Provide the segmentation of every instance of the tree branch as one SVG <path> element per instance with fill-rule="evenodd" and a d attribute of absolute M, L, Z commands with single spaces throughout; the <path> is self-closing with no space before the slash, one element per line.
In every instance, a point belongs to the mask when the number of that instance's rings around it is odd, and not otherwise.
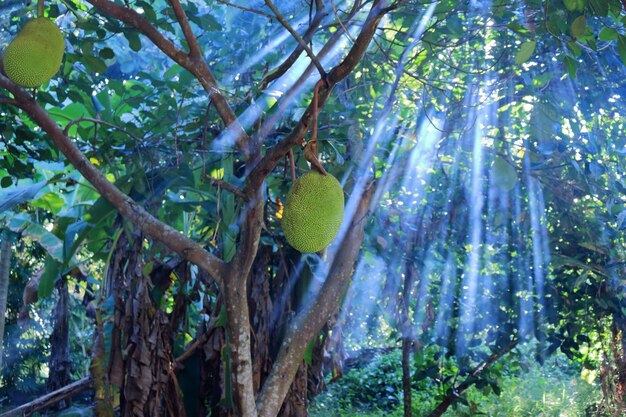
<path fill-rule="evenodd" d="M 16 105 L 17 104 L 16 100 L 10 98 L 6 96 L 0 95 L 0 103 Z"/>
<path fill-rule="evenodd" d="M 80 123 L 84 121 L 93 123 L 94 124 L 99 124 L 107 126 L 113 128 L 122 132 L 126 134 L 130 137 L 137 141 L 141 141 L 141 139 L 125 129 L 112 123 L 107 122 L 102 120 L 88 117 L 80 117 L 82 118 L 75 119 L 69 122 L 63 130 L 63 134 L 67 136 L 69 131 L 72 126 Z"/>
<path fill-rule="evenodd" d="M 170 0 L 175 15 L 183 32 L 189 48 L 189 55 L 194 59 L 201 59 L 202 55 L 197 39 L 192 30 L 185 12 L 181 5 L 179 0 Z"/>
<path fill-rule="evenodd" d="M 222 280 L 224 269 L 224 262 L 206 250 L 199 244 L 168 225 L 158 220 L 132 199 L 107 180 L 78 148 L 70 140 L 56 123 L 39 104 L 35 101 L 33 97 L 0 73 L 0 86 L 5 88 L 13 94 L 17 102 L 17 106 L 27 113 L 29 117 L 45 131 L 53 141 L 57 147 L 67 158 L 70 162 L 99 192 L 105 198 L 127 219 L 135 226 L 185 259 L 197 265 L 210 275 L 222 286 Z"/>
<path fill-rule="evenodd" d="M 1 414 L 0 417 L 14 417 L 30 415 L 36 411 L 49 407 L 64 399 L 71 397 L 91 388 L 93 384 L 93 380 L 90 376 L 84 378 L 43 396 L 33 401 Z"/>
<path fill-rule="evenodd" d="M 384 13 L 384 6 L 387 0 L 376 0 L 371 9 L 360 33 L 344 60 L 327 75 L 326 79 L 328 87 L 319 89 L 319 110 L 323 107 L 334 85 L 346 77 L 356 66 L 365 53 Z M 299 140 L 305 136 L 312 119 L 313 111 L 313 103 L 311 103 L 292 131 L 273 147 L 268 150 L 265 155 L 254 167 L 248 176 L 244 190 L 247 194 L 254 193 L 261 185 L 264 180 L 276 165 Z"/>
<path fill-rule="evenodd" d="M 245 11 L 261 15 L 267 17 L 272 20 L 276 17 L 268 13 L 255 9 L 245 7 L 223 0 L 217 0 L 219 3 L 239 9 Z"/>
<path fill-rule="evenodd" d="M 322 78 L 326 77 L 326 72 L 322 66 L 318 59 L 302 37 L 292 28 L 288 21 L 284 18 L 280 12 L 272 2 L 271 0 L 265 0 L 266 5 L 272 10 L 278 20 L 296 40 L 299 44 L 307 53 L 309 57 L 318 70 Z"/>
<path fill-rule="evenodd" d="M 457 401 L 461 394 L 475 383 L 477 382 L 477 379 L 484 370 L 492 364 L 496 362 L 519 344 L 519 339 L 515 339 L 507 345 L 503 347 L 501 351 L 494 353 L 474 368 L 468 377 L 460 384 L 454 388 L 453 387 L 442 401 L 427 417 L 440 417 L 453 403 Z"/>
<path fill-rule="evenodd" d="M 298 45 L 285 61 L 275 69 L 269 73 L 262 79 L 257 87 L 257 90 L 262 91 L 273 81 L 279 78 L 287 72 L 300 56 L 304 48 L 299 42 Z M 322 9 L 318 9 L 314 17 L 313 18 L 309 27 L 302 38 L 304 40 L 305 44 L 311 41 L 319 25 L 326 14 Z M 319 59 L 319 53 L 317 58 Z"/>
<path fill-rule="evenodd" d="M 376 189 L 375 185 L 371 185 L 363 194 L 352 217 L 350 226 L 345 234 L 334 258 L 327 277 L 317 296 L 298 314 L 287 330 L 282 343 L 276 360 L 261 390 L 257 403 L 259 417 L 273 417 L 277 414 L 294 377 L 303 359 L 306 348 L 311 339 L 316 335 L 339 307 L 340 301 L 349 285 L 354 265 L 360 249 L 364 234 L 365 218 Z"/>
<path fill-rule="evenodd" d="M 237 147 L 247 158 L 250 154 L 248 135 L 240 124 L 234 112 L 217 86 L 217 81 L 203 58 L 199 55 L 188 55 L 166 38 L 144 16 L 129 8 L 121 6 L 109 0 L 86 0 L 109 17 L 114 18 L 134 27 L 154 43 L 161 51 L 196 77 L 212 101 L 219 115 L 232 134 Z"/>

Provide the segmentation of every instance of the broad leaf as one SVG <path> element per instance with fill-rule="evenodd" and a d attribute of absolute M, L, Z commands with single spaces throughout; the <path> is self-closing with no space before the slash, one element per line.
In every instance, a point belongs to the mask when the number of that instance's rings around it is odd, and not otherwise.
<path fill-rule="evenodd" d="M 37 194 L 47 183 L 47 181 L 41 181 L 41 182 L 34 184 L 23 186 L 18 186 L 6 191 L 0 192 L 0 213 L 10 210 L 17 205 L 33 200 Z"/>
<path fill-rule="evenodd" d="M 536 45 L 536 41 L 527 41 L 522 44 L 515 57 L 515 64 L 519 65 L 529 60 L 532 56 L 534 52 Z"/>

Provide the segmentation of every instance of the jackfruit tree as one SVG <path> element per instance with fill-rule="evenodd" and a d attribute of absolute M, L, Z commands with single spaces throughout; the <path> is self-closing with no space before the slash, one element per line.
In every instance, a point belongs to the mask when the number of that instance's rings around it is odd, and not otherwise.
<path fill-rule="evenodd" d="M 341 375 L 344 346 L 340 325 L 356 318 L 345 309 L 366 309 L 348 295 L 351 282 L 378 276 L 382 286 L 374 295 L 389 339 L 402 344 L 405 415 L 411 415 L 414 378 L 438 378 L 437 360 L 411 372 L 411 355 L 431 343 L 458 359 L 457 375 L 442 381 L 432 416 L 443 414 L 469 386 L 497 387 L 479 373 L 525 340 L 537 338 L 541 358 L 563 345 L 572 358 L 585 362 L 584 335 L 613 324 L 617 336 L 624 322 L 620 296 L 605 285 L 614 268 L 596 267 L 608 259 L 619 259 L 624 203 L 619 196 L 622 143 L 618 141 L 622 111 L 616 91 L 621 86 L 626 49 L 622 2 L 610 0 L 541 2 L 376 0 L 339 2 L 203 1 L 40 0 L 37 5 L 8 1 L 0 5 L 2 64 L 0 85 L 0 239 L 13 245 L 7 329 L 25 335 L 18 323 L 53 328 L 36 349 L 6 349 L 2 382 L 16 388 L 33 368 L 54 395 L 55 406 L 69 407 L 67 396 L 91 389 L 97 416 L 306 416 L 310 400 Z M 601 232 L 584 218 L 605 218 L 602 242 L 581 249 L 575 238 Z M 47 365 L 20 366 L 38 349 L 46 351 Z M 18 389 L 6 389 L 11 405 L 22 403 Z M 548 231 L 564 238 L 549 252 Z M 46 304 L 52 320 L 38 313 Z M 550 252 L 560 263 L 541 257 Z M 470 294 L 457 300 L 454 292 Z"/>

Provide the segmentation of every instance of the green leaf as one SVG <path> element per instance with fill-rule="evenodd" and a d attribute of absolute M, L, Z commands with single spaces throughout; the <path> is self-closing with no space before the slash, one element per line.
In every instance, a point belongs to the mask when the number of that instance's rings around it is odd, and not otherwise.
<path fill-rule="evenodd" d="M 614 29 L 609 27 L 605 27 L 600 31 L 599 35 L 599 39 L 602 41 L 610 41 L 618 39 L 618 32 Z"/>
<path fill-rule="evenodd" d="M 104 59 L 113 59 L 115 56 L 114 50 L 108 47 L 105 47 L 99 51 L 99 56 Z"/>
<path fill-rule="evenodd" d="M 567 45 L 567 49 L 571 52 L 574 57 L 580 56 L 582 52 L 582 48 L 575 42 L 567 42 L 566 47 Z"/>
<path fill-rule="evenodd" d="M 38 295 L 39 299 L 43 299 L 48 297 L 52 294 L 55 284 L 59 277 L 59 263 L 57 262 L 51 257 L 47 255 L 45 260 L 44 267 L 44 272 L 40 278 L 38 290 Z"/>
<path fill-rule="evenodd" d="M 598 16 L 605 17 L 608 15 L 609 9 L 609 1 L 607 0 L 590 0 L 591 7 L 592 7 L 594 11 Z"/>
<path fill-rule="evenodd" d="M 313 357 L 313 350 L 317 341 L 314 337 L 308 344 L 304 354 L 304 360 L 307 365 L 311 366 Z"/>
<path fill-rule="evenodd" d="M 3 188 L 7 188 L 11 186 L 13 182 L 11 176 L 4 176 L 0 182 L 0 186 Z"/>
<path fill-rule="evenodd" d="M 42 208 L 56 214 L 62 209 L 65 204 L 65 199 L 56 193 L 52 192 L 48 192 L 37 200 L 32 201 L 31 206 L 35 207 Z"/>
<path fill-rule="evenodd" d="M 529 60 L 532 56 L 537 42 L 535 41 L 527 41 L 522 44 L 515 57 L 515 65 L 519 65 Z"/>
<path fill-rule="evenodd" d="M 576 78 L 577 63 L 574 59 L 566 55 L 563 61 L 569 76 L 572 78 Z"/>
<path fill-rule="evenodd" d="M 91 56 L 85 56 L 81 59 L 84 63 L 92 72 L 101 74 L 105 72 L 107 68 L 107 66 L 103 60 L 97 57 Z"/>
<path fill-rule="evenodd" d="M 141 46 L 142 46 L 139 36 L 138 32 L 134 30 L 125 30 L 124 32 L 124 36 L 125 36 L 129 44 L 129 46 L 133 51 L 137 52 L 141 50 Z"/>
<path fill-rule="evenodd" d="M 53 258 L 59 263 L 63 263 L 64 259 L 63 246 L 63 242 L 56 236 L 52 233 L 48 231 L 40 224 L 32 221 L 32 219 L 26 214 L 15 214 L 7 220 L 6 227 L 12 231 L 26 236 L 40 244 L 48 253 Z"/>
<path fill-rule="evenodd" d="M 585 33 L 586 27 L 586 18 L 584 15 L 576 18 L 572 23 L 571 28 L 571 32 L 574 37 L 578 37 L 583 35 Z"/>
<path fill-rule="evenodd" d="M 586 2 L 585 0 L 564 0 L 565 7 L 570 11 L 572 12 L 577 11 L 582 12 L 584 9 Z"/>
<path fill-rule="evenodd" d="M 14 187 L 9 190 L 0 193 L 0 213 L 10 210 L 17 205 L 26 202 L 33 200 L 36 195 L 47 183 L 47 181 L 42 181 L 38 183 L 25 186 L 20 186 Z"/>

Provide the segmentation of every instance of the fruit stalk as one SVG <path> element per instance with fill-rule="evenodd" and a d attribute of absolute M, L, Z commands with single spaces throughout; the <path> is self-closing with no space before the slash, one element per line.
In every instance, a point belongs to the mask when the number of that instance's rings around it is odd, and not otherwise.
<path fill-rule="evenodd" d="M 37 13 L 37 17 L 44 17 L 44 0 L 38 0 Z"/>
<path fill-rule="evenodd" d="M 318 105 L 318 99 L 319 89 L 324 81 L 320 79 L 315 86 L 313 100 L 312 129 L 311 138 L 305 147 L 305 158 L 311 163 L 312 167 L 316 168 L 321 174 L 326 175 L 326 171 L 325 170 L 319 161 L 318 156 L 317 127 L 318 121 L 317 117 L 319 112 Z"/>

